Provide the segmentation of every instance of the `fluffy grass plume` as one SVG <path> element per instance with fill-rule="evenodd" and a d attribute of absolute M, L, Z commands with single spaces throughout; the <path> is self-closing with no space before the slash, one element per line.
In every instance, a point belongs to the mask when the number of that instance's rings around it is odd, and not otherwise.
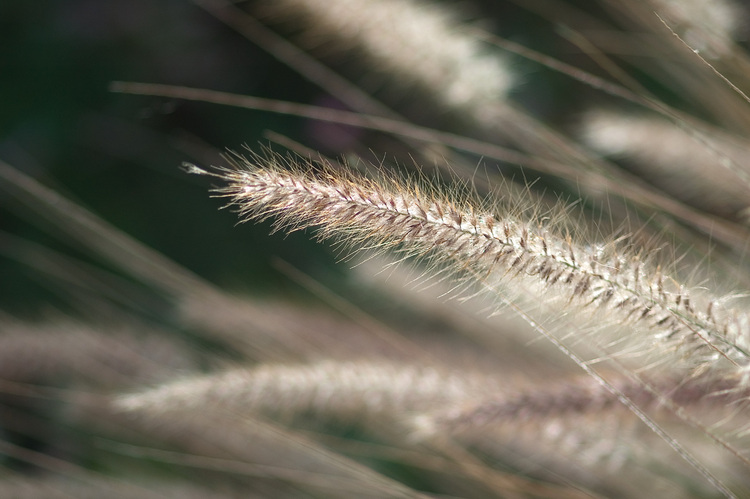
<path fill-rule="evenodd" d="M 145 159 L 158 147 L 175 147 L 167 184 L 194 183 L 182 197 L 157 186 L 157 176 L 116 181 L 112 170 L 94 176 L 95 196 L 55 185 L 25 155 L 0 143 L 0 199 L 4 207 L 0 251 L 15 275 L 41 283 L 42 297 L 26 299 L 26 281 L 13 290 L 0 318 L 0 495 L 12 497 L 590 497 L 750 497 L 750 316 L 747 299 L 750 192 L 747 147 L 750 130 L 750 67 L 746 50 L 746 6 L 727 0 L 596 2 L 443 2 L 419 0 L 194 0 L 179 7 L 207 24 L 174 32 L 195 42 L 184 72 L 176 55 L 145 83 L 127 82 L 129 70 L 109 75 L 112 102 L 132 111 L 128 122 L 89 113 L 80 128 L 111 156 Z M 131 237 L 142 204 L 162 226 Z M 121 14 L 109 26 L 138 32 L 138 20 Z M 260 84 L 271 64 L 284 65 L 279 78 Z M 172 12 L 159 21 L 159 33 L 179 24 Z M 125 204 L 108 209 L 101 199 L 116 199 L 125 191 Z M 171 231 L 181 234 L 177 244 L 159 243 Z M 247 68 L 233 57 L 251 50 Z M 225 91 L 250 86 L 253 96 Z M 201 258 L 177 251 L 193 245 Z M 254 128 L 265 144 L 255 147 Z"/>

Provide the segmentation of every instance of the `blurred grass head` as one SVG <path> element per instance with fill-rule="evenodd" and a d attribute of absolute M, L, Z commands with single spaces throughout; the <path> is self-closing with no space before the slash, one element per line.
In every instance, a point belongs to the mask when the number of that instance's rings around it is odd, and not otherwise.
<path fill-rule="evenodd" d="M 4 7 L 30 27 L 12 38 L 29 55 L 14 61 L 20 83 L 38 68 L 55 67 L 61 84 L 50 90 L 69 105 L 65 112 L 21 98 L 6 119 L 0 157 L 3 216 L 0 251 L 11 288 L 4 291 L 0 350 L 2 494 L 137 497 L 644 497 L 746 497 L 750 492 L 750 317 L 747 300 L 750 185 L 748 154 L 750 65 L 745 41 L 747 8 L 732 1 L 444 2 L 377 0 L 174 1 L 134 13 L 114 2 L 109 10 L 81 0 L 34 28 L 25 7 Z M 75 82 L 84 97 L 68 95 L 64 81 Z M 111 64 L 97 72 L 84 56 Z M 42 53 L 45 46 L 61 55 L 56 63 Z M 5 88 L 23 96 L 19 82 Z"/>

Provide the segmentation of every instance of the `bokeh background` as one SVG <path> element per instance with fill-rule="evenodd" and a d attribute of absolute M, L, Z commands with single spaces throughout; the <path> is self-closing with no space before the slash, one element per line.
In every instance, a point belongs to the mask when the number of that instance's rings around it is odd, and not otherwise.
<path fill-rule="evenodd" d="M 304 123 L 278 116 L 160 98 L 138 97 L 111 93 L 108 86 L 114 80 L 168 83 L 301 101 L 310 101 L 317 92 L 259 49 L 188 1 L 73 1 L 7 2 L 0 4 L 0 158 L 97 213 L 117 227 L 201 275 L 218 283 L 251 289 L 278 285 L 267 259 L 272 254 L 299 261 L 331 258 L 305 237 L 291 236 L 292 245 L 282 237 L 268 238 L 268 227 L 232 230 L 236 218 L 230 213 L 217 214 L 218 202 L 207 197 L 208 182 L 184 174 L 178 167 L 185 160 L 199 162 L 214 157 L 225 148 L 258 143 L 267 128 L 298 138 Z M 56 303 L 55 292 L 32 270 L 4 257 L 0 263 L 3 284 L 0 288 L 2 309 L 33 316 L 44 303 Z M 48 248 L 86 258 L 71 242 L 55 239 L 37 229 L 37 220 L 4 193 L 0 230 L 39 242 Z M 199 158 L 189 151 L 205 146 L 206 156 Z"/>
<path fill-rule="evenodd" d="M 336 140 L 336 129 L 299 118 L 160 97 L 123 95 L 108 91 L 112 81 L 136 81 L 197 87 L 305 103 L 332 103 L 331 97 L 189 0 L 131 1 L 65 0 L 28 2 L 13 0 L 0 3 L 0 159 L 88 208 L 122 230 L 202 276 L 226 288 L 253 293 L 286 293 L 294 290 L 271 265 L 274 256 L 290 262 L 326 282 L 342 282 L 346 267 L 336 266 L 336 251 L 311 241 L 308 234 L 269 235 L 269 224 L 235 227 L 235 214 L 217 211 L 222 202 L 206 195 L 210 182 L 184 174 L 178 167 L 185 160 L 202 164 L 220 162 L 220 152 L 269 142 L 266 133 L 272 131 L 327 154 L 338 154 L 349 142 Z M 571 57 L 573 51 L 553 31 L 548 21 L 506 2 L 457 3 L 466 18 L 551 55 Z M 575 82 L 515 57 L 514 63 L 520 83 L 512 96 L 548 122 L 565 125 L 576 100 L 566 98 Z M 47 306 L 65 307 L 57 289 L 36 272 L 0 251 L 0 303 L 4 310 L 31 317 Z M 72 241 L 52 236 L 54 231 L 40 230 L 39 220 L 7 193 L 1 192 L 0 230 L 86 260 L 88 255 Z M 352 81 L 366 85 L 369 75 L 350 55 L 327 48 L 327 63 L 341 68 Z M 456 120 L 437 111 L 411 106 L 409 119 L 451 128 Z M 395 106 L 414 100 L 411 90 L 380 82 L 381 96 Z M 374 157 L 399 154 L 388 150 L 388 142 L 375 142 Z M 294 37 L 293 29 L 280 28 L 280 34 Z M 240 7 L 252 9 L 252 1 Z M 579 85 L 574 92 L 588 91 Z"/>
<path fill-rule="evenodd" d="M 190 0 L 0 0 L 0 159 L 93 212 L 122 231 L 225 290 L 243 295 L 319 304 L 321 299 L 279 268 L 276 262 L 284 260 L 376 317 L 402 325 L 411 320 L 429 325 L 428 319 L 399 313 L 393 297 L 374 296 L 351 276 L 335 245 L 315 243 L 310 233 L 271 234 L 271 223 L 237 225 L 237 216 L 208 194 L 210 179 L 188 175 L 179 168 L 185 160 L 202 165 L 221 163 L 221 152 L 266 144 L 277 134 L 331 156 L 353 152 L 409 164 L 408 150 L 390 138 L 358 130 L 339 128 L 296 117 L 162 97 L 127 95 L 110 91 L 112 81 L 147 82 L 210 89 L 301 103 L 338 106 L 335 99 Z M 152 303 L 113 315 L 127 323 L 129 312 L 144 314 L 139 318 L 188 338 L 192 333 L 175 319 L 174 306 L 165 297 L 94 254 L 86 246 L 35 211 L 33 198 L 18 196 L 0 174 L 0 312 L 31 322 L 52 322 L 63 314 L 100 319 L 108 310 L 82 308 L 74 283 L 46 273 L 39 265 L 41 259 L 63 267 L 68 257 L 114 276 L 126 296 L 126 283 L 138 289 L 129 296 L 151 297 Z M 581 68 L 601 74 L 601 70 L 561 36 L 568 15 L 584 27 L 587 13 L 606 20 L 607 12 L 594 12 L 590 0 L 557 4 L 545 0 L 469 1 L 448 1 L 469 20 L 514 41 Z M 602 93 L 519 57 L 508 55 L 518 82 L 510 97 L 547 125 L 574 133 L 580 114 L 606 99 Z M 314 55 L 415 122 L 462 134 L 467 124 L 396 80 L 386 80 L 354 54 L 330 45 L 317 47 Z M 105 461 L 64 423 L 66 410 L 0 393 L 2 408 L 17 406 L 18 421 L 43 414 L 32 431 L 10 432 L 0 415 L 0 440 L 50 455 L 63 457 L 97 470 Z M 660 99 L 692 112 L 692 106 L 637 69 L 632 74 Z M 286 39 L 299 40 L 298 26 L 277 24 L 273 29 Z M 468 156 L 466 162 L 488 170 L 498 167 L 494 162 Z M 403 481 L 428 489 L 416 476 Z M 194 353 L 206 346 L 191 336 Z M 88 275 L 85 268 L 72 273 L 72 280 Z M 254 9 L 254 2 L 237 2 L 240 9 Z M 390 475 L 408 475 L 407 468 L 388 471 Z M 27 258 L 30 247 L 41 251 Z M 12 461 L 19 469 L 29 464 Z M 545 179 L 535 185 L 544 190 Z"/>

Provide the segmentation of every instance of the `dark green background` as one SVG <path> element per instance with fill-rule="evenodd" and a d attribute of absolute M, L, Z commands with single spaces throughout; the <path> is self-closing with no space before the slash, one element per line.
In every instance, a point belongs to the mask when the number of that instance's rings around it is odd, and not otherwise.
<path fill-rule="evenodd" d="M 207 196 L 210 181 L 185 175 L 178 167 L 184 161 L 219 161 L 218 153 L 227 148 L 236 149 L 264 141 L 264 131 L 273 130 L 327 153 L 341 152 L 315 138 L 316 124 L 300 119 L 206 104 L 112 93 L 107 90 L 111 81 L 138 81 L 184 85 L 301 102 L 325 102 L 326 92 L 308 84 L 297 74 L 187 0 L 133 1 L 70 0 L 66 1 L 1 1 L 0 7 L 0 158 L 85 206 L 134 237 L 209 280 L 231 289 L 286 292 L 289 286 L 270 265 L 276 255 L 324 279 L 342 275 L 346 268 L 333 266 L 337 256 L 329 247 L 317 245 L 305 234 L 268 236 L 269 225 L 234 227 L 236 216 L 216 210 L 222 203 Z M 475 18 L 496 19 L 486 26 L 543 51 L 570 52 L 540 18 L 507 4 L 486 1 L 469 14 Z M 6 257 L 0 246 L 0 308 L 32 316 L 57 294 L 36 272 Z M 576 103 L 561 98 L 568 90 L 569 81 L 530 63 L 516 60 L 522 83 L 514 97 L 550 120 L 565 115 L 566 108 Z M 47 248 L 88 259 L 75 242 L 39 229 L 35 218 L 0 190 L 0 230 L 42 243 Z M 201 158 L 191 154 L 196 146 L 207 147 Z M 377 150 L 378 157 L 390 153 Z"/>

